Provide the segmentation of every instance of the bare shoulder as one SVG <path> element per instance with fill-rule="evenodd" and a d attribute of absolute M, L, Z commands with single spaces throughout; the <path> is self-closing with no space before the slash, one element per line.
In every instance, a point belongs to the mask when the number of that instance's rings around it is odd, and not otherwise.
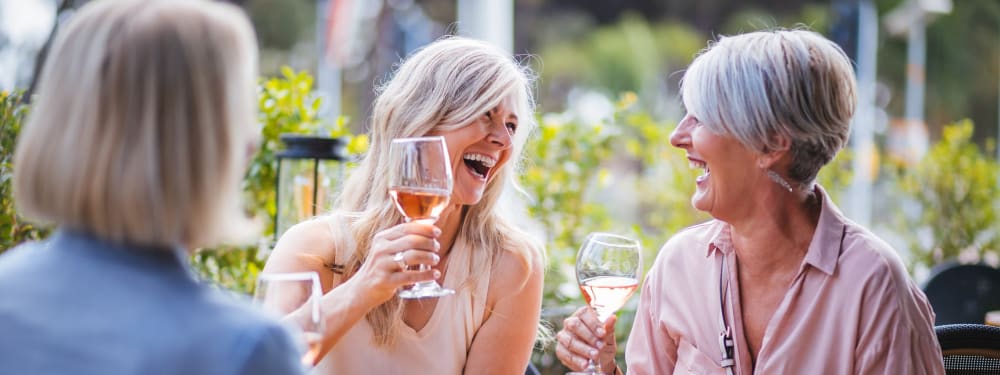
<path fill-rule="evenodd" d="M 497 297 L 515 295 L 519 295 L 525 292 L 530 292 L 534 289 L 541 289 L 545 269 L 539 249 L 526 249 L 522 252 L 507 250 L 502 251 L 491 273 L 490 294 Z"/>
<path fill-rule="evenodd" d="M 317 217 L 297 224 L 288 229 L 281 237 L 267 260 L 264 270 L 268 272 L 290 272 L 308 270 L 318 271 L 323 269 L 325 264 L 335 263 L 336 246 L 331 226 L 331 217 Z"/>

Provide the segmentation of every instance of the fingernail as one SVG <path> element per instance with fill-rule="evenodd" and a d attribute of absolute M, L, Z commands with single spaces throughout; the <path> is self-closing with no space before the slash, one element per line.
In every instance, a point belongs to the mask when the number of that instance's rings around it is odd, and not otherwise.
<path fill-rule="evenodd" d="M 433 256 L 433 263 L 435 264 L 439 263 L 440 259 L 440 256 L 436 254 L 432 254 Z"/>
<path fill-rule="evenodd" d="M 434 278 L 437 279 L 441 277 L 441 272 L 438 270 L 434 270 L 433 275 Z"/>
<path fill-rule="evenodd" d="M 592 349 L 589 351 L 589 355 L 592 357 L 597 357 L 599 351 Z"/>
<path fill-rule="evenodd" d="M 434 227 L 433 232 L 435 236 L 440 235 L 441 233 L 441 229 Z"/>
<path fill-rule="evenodd" d="M 440 250 L 440 248 L 441 246 L 439 241 L 435 240 L 434 242 L 435 248 L 435 250 Z"/>
<path fill-rule="evenodd" d="M 596 346 L 599 348 L 603 348 L 604 344 L 603 341 L 599 340 L 596 342 Z"/>
<path fill-rule="evenodd" d="M 604 336 L 606 333 L 604 329 L 602 328 L 598 328 L 597 330 L 597 334 L 600 336 Z"/>

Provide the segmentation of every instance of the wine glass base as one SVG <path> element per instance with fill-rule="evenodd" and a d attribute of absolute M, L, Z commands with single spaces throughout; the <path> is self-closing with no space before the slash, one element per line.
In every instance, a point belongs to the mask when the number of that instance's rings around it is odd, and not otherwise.
<path fill-rule="evenodd" d="M 429 285 L 423 285 L 420 282 L 412 287 L 413 288 L 401 290 L 398 294 L 400 298 L 407 299 L 436 298 L 455 294 L 455 291 L 451 289 L 447 289 L 443 288 L 436 283 L 432 283 Z"/>

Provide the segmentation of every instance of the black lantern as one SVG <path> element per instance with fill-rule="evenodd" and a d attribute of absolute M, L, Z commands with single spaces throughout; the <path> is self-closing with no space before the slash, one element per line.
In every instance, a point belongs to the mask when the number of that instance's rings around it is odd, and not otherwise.
<path fill-rule="evenodd" d="M 314 216 L 327 206 L 327 199 L 339 191 L 344 175 L 344 162 L 348 160 L 345 139 L 293 134 L 283 134 L 279 137 L 285 146 L 284 150 L 276 153 L 277 164 L 276 195 L 276 212 L 274 220 L 274 233 L 276 239 L 291 226 Z"/>

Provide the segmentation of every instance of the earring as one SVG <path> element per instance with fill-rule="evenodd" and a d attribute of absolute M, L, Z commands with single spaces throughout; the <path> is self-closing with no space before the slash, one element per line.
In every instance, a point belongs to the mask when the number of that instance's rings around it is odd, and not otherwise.
<path fill-rule="evenodd" d="M 784 188 L 789 192 L 793 192 L 793 187 L 789 182 L 772 170 L 767 170 L 767 174 L 770 179 Z"/>

